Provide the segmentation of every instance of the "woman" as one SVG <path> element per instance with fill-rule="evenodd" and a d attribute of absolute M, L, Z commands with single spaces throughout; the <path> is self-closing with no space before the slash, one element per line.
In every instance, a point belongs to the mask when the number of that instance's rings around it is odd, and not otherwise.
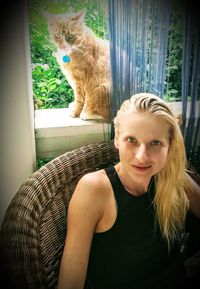
<path fill-rule="evenodd" d="M 119 163 L 106 169 L 90 173 L 82 177 L 77 186 L 70 202 L 68 213 L 67 235 L 59 275 L 58 289 L 77 289 L 86 288 L 103 289 L 176 288 L 187 288 L 184 265 L 180 251 L 181 239 L 187 213 L 189 209 L 200 218 L 200 190 L 196 183 L 188 176 L 185 170 L 186 164 L 186 158 L 183 138 L 175 117 L 166 103 L 152 94 L 142 93 L 133 96 L 123 103 L 114 120 L 115 128 L 115 136 L 114 143 L 119 152 Z"/>

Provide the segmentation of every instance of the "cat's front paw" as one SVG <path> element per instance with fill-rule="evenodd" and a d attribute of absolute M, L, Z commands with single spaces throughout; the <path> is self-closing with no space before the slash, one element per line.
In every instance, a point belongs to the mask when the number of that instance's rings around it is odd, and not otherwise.
<path fill-rule="evenodd" d="M 72 101 L 68 106 L 69 112 L 69 116 L 72 117 L 77 117 L 78 116 L 76 112 L 75 105 L 74 101 L 73 103 Z"/>
<path fill-rule="evenodd" d="M 88 114 L 86 112 L 82 111 L 80 115 L 80 118 L 83 120 L 88 120 L 89 118 L 88 119 Z"/>
<path fill-rule="evenodd" d="M 69 111 L 69 116 L 73 118 L 76 118 L 77 116 L 75 112 L 76 111 Z"/>
<path fill-rule="evenodd" d="M 80 115 L 80 118 L 83 120 L 103 120 L 103 117 L 99 115 L 95 114 L 89 114 L 83 110 Z"/>

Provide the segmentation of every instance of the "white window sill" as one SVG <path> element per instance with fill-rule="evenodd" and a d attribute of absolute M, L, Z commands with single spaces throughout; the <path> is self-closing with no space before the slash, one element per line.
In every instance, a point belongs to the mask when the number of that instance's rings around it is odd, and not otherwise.
<path fill-rule="evenodd" d="M 79 147 L 90 143 L 97 142 L 110 139 L 110 132 L 111 128 L 110 124 L 104 122 L 99 120 L 89 120 L 85 121 L 78 118 L 73 118 L 68 115 L 68 108 L 63 108 L 59 109 L 53 109 L 35 110 L 35 122 L 36 142 L 37 158 L 52 158 L 57 156 L 65 152 Z"/>

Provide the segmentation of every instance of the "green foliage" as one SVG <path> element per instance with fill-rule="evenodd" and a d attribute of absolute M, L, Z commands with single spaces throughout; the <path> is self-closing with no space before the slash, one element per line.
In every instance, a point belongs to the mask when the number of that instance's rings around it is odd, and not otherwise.
<path fill-rule="evenodd" d="M 43 14 L 44 10 L 55 14 L 71 11 L 76 12 L 86 7 L 86 24 L 100 37 L 106 37 L 106 26 L 104 12 L 102 4 L 96 0 L 81 1 L 76 0 L 72 1 L 61 1 L 46 0 L 42 1 L 34 0 L 29 0 L 28 4 L 29 12 L 30 40 L 32 71 L 33 89 L 35 105 L 36 108 L 60 108 L 67 107 L 74 97 L 73 91 L 67 80 L 63 74 L 53 54 L 57 50 L 51 39 L 48 30 L 47 22 Z"/>
<path fill-rule="evenodd" d="M 73 100 L 73 92 L 67 81 L 59 68 L 55 69 L 57 63 L 54 64 L 46 65 L 35 64 L 32 72 L 34 96 L 38 101 L 40 108 L 58 108 L 67 107 L 68 103 Z M 57 62 L 52 57 L 53 62 Z"/>
<path fill-rule="evenodd" d="M 183 10 L 179 4 L 178 6 L 174 5 L 173 10 L 172 19 L 169 33 L 168 44 L 168 53 L 166 63 L 166 69 L 165 92 L 165 100 L 168 101 L 181 101 L 182 97 L 181 98 L 182 92 L 181 93 L 182 79 L 182 49 L 183 27 Z M 176 4 L 175 0 L 174 4 Z"/>
<path fill-rule="evenodd" d="M 52 160 L 54 158 L 44 158 L 42 159 L 37 159 L 37 169 L 41 168 L 43 166 Z"/>

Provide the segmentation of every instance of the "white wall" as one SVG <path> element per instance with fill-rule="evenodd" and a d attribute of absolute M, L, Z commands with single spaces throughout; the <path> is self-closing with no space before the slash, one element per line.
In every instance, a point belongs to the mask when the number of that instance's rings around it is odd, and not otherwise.
<path fill-rule="evenodd" d="M 11 3 L 1 10 L 1 19 L 0 38 L 1 40 L 0 57 L 0 125 L 1 129 L 0 138 L 1 147 L 0 152 L 0 211 L 0 226 L 6 210 L 11 200 L 24 180 L 35 170 L 35 164 L 36 160 L 35 153 L 34 118 L 32 91 L 32 85 L 30 63 L 29 37 L 26 1 L 18 1 Z"/>

